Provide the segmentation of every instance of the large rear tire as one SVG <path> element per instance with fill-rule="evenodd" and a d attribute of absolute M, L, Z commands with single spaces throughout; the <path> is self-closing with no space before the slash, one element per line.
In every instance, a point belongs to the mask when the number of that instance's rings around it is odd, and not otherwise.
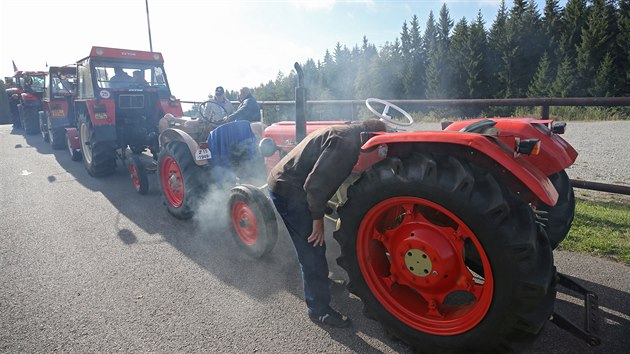
<path fill-rule="evenodd" d="M 65 136 L 65 130 L 64 128 L 60 128 L 52 129 L 48 128 L 48 133 L 47 135 L 50 143 L 53 149 L 58 150 L 64 149 L 66 145 Z"/>
<path fill-rule="evenodd" d="M 368 316 L 381 322 L 386 331 L 422 352 L 503 352 L 515 350 L 517 345 L 530 343 L 538 335 L 552 312 L 555 295 L 555 271 L 552 252 L 544 231 L 535 224 L 532 209 L 483 168 L 464 159 L 442 154 L 416 153 L 403 159 L 393 158 L 384 160 L 367 171 L 348 189 L 348 201 L 338 209 L 340 224 L 333 237 L 342 245 L 338 263 L 349 275 L 349 290 L 361 298 Z"/>
<path fill-rule="evenodd" d="M 275 216 L 274 207 L 271 202 L 261 190 L 252 185 L 242 184 L 231 189 L 228 203 L 228 207 L 231 229 L 231 233 L 236 243 L 245 253 L 254 258 L 259 258 L 269 253 L 273 248 L 277 241 L 277 221 Z"/>
<path fill-rule="evenodd" d="M 564 170 L 548 177 L 556 189 L 559 196 L 556 204 L 552 207 L 545 205 L 540 209 L 548 212 L 546 225 L 545 227 L 552 249 L 555 249 L 564 239 L 567 235 L 572 225 L 575 211 L 575 200 L 574 191 L 567 174 Z"/>
<path fill-rule="evenodd" d="M 94 177 L 98 177 L 110 175 L 115 171 L 116 163 L 116 145 L 112 142 L 96 142 L 91 124 L 86 113 L 82 112 L 79 116 L 79 139 L 81 147 L 81 151 L 84 165 L 89 174 Z"/>
<path fill-rule="evenodd" d="M 39 116 L 37 110 L 33 108 L 24 107 L 21 111 L 21 119 L 24 130 L 27 135 L 34 135 L 40 133 L 39 124 Z"/>
<path fill-rule="evenodd" d="M 202 168 L 196 165 L 186 144 L 178 141 L 174 141 L 166 144 L 159 154 L 158 163 L 158 178 L 164 204 L 167 206 L 168 212 L 179 219 L 187 219 L 192 217 L 197 203 L 205 190 L 202 180 L 203 173 Z"/>

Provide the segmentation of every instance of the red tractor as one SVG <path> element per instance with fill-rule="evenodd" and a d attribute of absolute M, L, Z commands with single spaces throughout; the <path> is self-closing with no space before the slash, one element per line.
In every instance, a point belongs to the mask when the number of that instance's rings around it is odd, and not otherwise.
<path fill-rule="evenodd" d="M 66 129 L 75 125 L 74 103 L 74 99 L 76 91 L 76 65 L 62 66 L 64 67 L 50 66 L 46 81 L 42 103 L 42 109 L 39 113 L 40 132 L 45 141 L 50 143 L 54 149 L 63 149 L 66 145 Z"/>
<path fill-rule="evenodd" d="M 341 254 L 337 261 L 349 276 L 348 290 L 363 300 L 365 315 L 382 323 L 387 332 L 422 352 L 509 352 L 533 341 L 549 319 L 593 345 L 600 343 L 597 333 L 597 296 L 555 270 L 552 251 L 565 237 L 572 223 L 575 205 L 572 188 L 565 171 L 576 159 L 578 153 L 558 135 L 564 132 L 565 124 L 527 118 L 469 120 L 445 125 L 443 131 L 406 131 L 414 121 L 409 114 L 393 104 L 379 99 L 367 99 L 368 109 L 387 123 L 404 126 L 387 132 L 364 134 L 362 152 L 353 173 L 329 203 L 330 217 L 338 221 L 334 237 L 340 245 Z M 229 207 L 233 232 L 244 246 L 269 249 L 268 229 L 263 204 L 237 187 L 232 190 Z M 297 144 L 297 137 L 329 124 L 346 124 L 350 122 L 299 122 L 280 122 L 267 127 L 260 148 L 270 167 Z M 553 310 L 557 286 L 565 286 L 584 294 L 586 323 L 581 329 Z"/>
<path fill-rule="evenodd" d="M 129 168 L 134 186 L 139 193 L 143 194 L 148 191 L 147 170 L 143 152 L 148 150 L 153 156 L 153 163 L 157 158 L 159 151 L 158 134 L 158 122 L 167 112 L 176 116 L 183 116 L 181 104 L 171 94 L 164 68 L 164 61 L 161 53 L 102 47 L 93 47 L 89 56 L 77 61 L 77 76 L 78 82 L 74 108 L 76 116 L 76 128 L 68 128 L 68 149 L 73 157 L 80 150 L 85 167 L 91 176 L 104 176 L 112 173 L 115 169 L 117 156 L 125 163 L 130 149 Z"/>
<path fill-rule="evenodd" d="M 6 92 L 9 98 L 10 110 L 13 116 L 13 122 L 15 127 L 24 129 L 25 133 L 31 135 L 39 133 L 39 122 L 38 113 L 41 109 L 41 106 L 47 72 L 43 71 L 15 71 L 13 78 L 15 86 L 7 89 Z"/>

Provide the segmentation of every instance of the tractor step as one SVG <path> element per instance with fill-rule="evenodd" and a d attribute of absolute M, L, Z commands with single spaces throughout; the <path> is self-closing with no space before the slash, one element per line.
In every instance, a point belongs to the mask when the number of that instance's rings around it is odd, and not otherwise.
<path fill-rule="evenodd" d="M 590 346 L 596 346 L 602 343 L 599 334 L 599 325 L 600 317 L 599 313 L 598 296 L 594 293 L 588 290 L 562 273 L 557 273 L 558 279 L 558 285 L 578 293 L 583 296 L 584 302 L 584 323 L 583 328 L 581 328 L 560 314 L 554 311 L 550 320 L 559 327 L 565 330 L 586 342 Z"/>

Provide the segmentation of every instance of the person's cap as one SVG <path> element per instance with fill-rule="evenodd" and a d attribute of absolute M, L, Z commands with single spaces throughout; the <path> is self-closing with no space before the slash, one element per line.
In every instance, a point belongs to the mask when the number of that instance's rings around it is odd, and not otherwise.
<path fill-rule="evenodd" d="M 215 89 L 215 94 L 218 95 L 223 95 L 224 93 L 224 88 L 220 86 Z"/>

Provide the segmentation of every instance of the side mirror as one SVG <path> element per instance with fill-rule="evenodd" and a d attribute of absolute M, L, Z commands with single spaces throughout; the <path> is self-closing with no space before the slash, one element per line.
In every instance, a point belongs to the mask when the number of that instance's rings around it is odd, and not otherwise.
<path fill-rule="evenodd" d="M 272 138 L 267 137 L 262 139 L 259 143 L 259 149 L 263 157 L 269 157 L 276 153 L 275 152 L 279 150 L 279 149 Z"/>

